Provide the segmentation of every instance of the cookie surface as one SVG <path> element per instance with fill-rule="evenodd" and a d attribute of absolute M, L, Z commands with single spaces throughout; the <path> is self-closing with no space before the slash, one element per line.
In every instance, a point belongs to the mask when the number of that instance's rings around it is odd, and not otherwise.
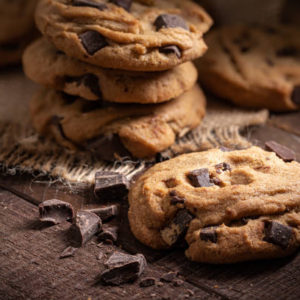
<path fill-rule="evenodd" d="M 173 144 L 177 136 L 181 136 L 200 124 L 205 112 L 205 97 L 200 89 L 197 85 L 181 96 L 168 102 L 161 104 L 146 105 L 132 104 L 116 104 L 98 101 L 92 102 L 68 96 L 53 90 L 43 89 L 32 98 L 31 105 L 31 114 L 34 126 L 39 133 L 46 136 L 54 137 L 59 144 L 72 149 L 89 147 L 98 143 L 104 138 L 112 135 L 117 136 L 124 147 L 133 156 L 139 158 L 153 157 L 157 153 L 167 148 Z M 102 144 L 100 148 L 107 146 Z"/>
<path fill-rule="evenodd" d="M 300 245 L 300 164 L 296 162 L 287 163 L 277 157 L 275 153 L 265 151 L 255 146 L 249 149 L 229 152 L 223 152 L 218 149 L 205 152 L 187 154 L 156 165 L 144 173 L 132 186 L 129 195 L 129 220 L 132 231 L 139 240 L 150 247 L 158 249 L 171 247 L 179 242 L 181 238 L 185 238 L 188 244 L 185 256 L 194 261 L 212 263 L 232 263 L 242 261 L 258 259 L 268 259 L 285 256 L 295 252 Z"/>
<path fill-rule="evenodd" d="M 201 7 L 189 0 L 184 1 L 178 0 L 173 1 L 161 0 L 145 1 L 141 0 L 133 1 L 81 0 L 41 0 L 38 6 L 36 14 L 36 22 L 39 29 L 57 48 L 63 51 L 68 55 L 101 67 L 137 71 L 153 71 L 166 70 L 185 62 L 201 56 L 207 49 L 202 37 L 212 24 L 212 20 Z"/>
<path fill-rule="evenodd" d="M 254 27 L 250 28 L 245 26 L 231 26 L 218 29 L 217 31 L 211 33 L 207 38 L 209 49 L 205 56 L 197 61 L 200 80 L 211 92 L 240 106 L 251 108 L 267 108 L 274 111 L 290 111 L 300 109 L 300 50 L 299 29 L 284 26 L 277 28 Z"/>
<path fill-rule="evenodd" d="M 192 88 L 196 82 L 197 78 L 197 71 L 194 65 L 190 62 L 185 63 L 170 70 L 159 72 L 147 72 L 147 73 L 123 71 L 102 68 L 91 65 L 69 57 L 58 51 L 48 42 L 44 38 L 36 41 L 25 51 L 23 59 L 24 72 L 32 80 L 42 85 L 59 90 L 72 95 L 76 95 L 88 100 L 98 100 L 102 98 L 108 101 L 122 103 L 158 103 L 166 101 L 179 96 L 186 91 Z"/>

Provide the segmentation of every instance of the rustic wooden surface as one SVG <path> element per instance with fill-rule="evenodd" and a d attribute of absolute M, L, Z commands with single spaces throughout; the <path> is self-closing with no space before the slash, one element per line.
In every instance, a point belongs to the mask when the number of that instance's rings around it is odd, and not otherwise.
<path fill-rule="evenodd" d="M 121 203 L 121 214 L 114 222 L 120 223 L 120 233 L 118 246 L 99 245 L 96 238 L 75 253 L 74 257 L 59 259 L 60 254 L 68 246 L 67 233 L 70 223 L 50 227 L 41 225 L 38 221 L 38 213 L 37 204 L 47 199 L 56 198 L 70 202 L 78 209 L 97 206 L 91 189 L 83 187 L 73 190 L 58 184 L 50 184 L 48 178 L 34 178 L 30 176 L 0 176 L 0 299 L 189 299 L 300 299 L 300 253 L 285 259 L 220 266 L 214 266 L 189 262 L 181 251 L 154 251 L 140 244 L 131 234 L 128 226 L 127 213 L 127 203 Z M 141 252 L 146 256 L 148 263 L 147 271 L 141 277 L 154 276 L 158 282 L 161 275 L 170 271 L 179 271 L 179 277 L 185 280 L 182 286 L 176 287 L 169 283 L 146 288 L 139 288 L 139 281 L 118 287 L 103 286 L 98 279 L 104 260 L 114 251 Z M 263 127 L 246 129 L 243 134 L 255 144 L 261 146 L 268 140 L 274 140 L 291 148 L 296 152 L 298 161 L 300 161 L 300 113 L 272 115 L 268 123 Z"/>

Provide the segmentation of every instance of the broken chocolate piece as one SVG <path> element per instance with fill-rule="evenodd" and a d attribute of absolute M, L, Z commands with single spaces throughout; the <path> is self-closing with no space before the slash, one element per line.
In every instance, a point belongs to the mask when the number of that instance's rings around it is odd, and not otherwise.
<path fill-rule="evenodd" d="M 71 83 L 76 82 L 78 86 L 82 84 L 83 85 L 89 88 L 92 93 L 101 99 L 102 98 L 102 94 L 100 90 L 98 77 L 96 75 L 89 73 L 82 76 L 76 77 L 65 76 L 65 80 L 67 83 Z"/>
<path fill-rule="evenodd" d="M 165 228 L 161 230 L 161 234 L 162 238 L 166 243 L 167 245 L 172 246 L 179 242 L 184 235 L 190 222 L 192 221 L 193 217 L 189 212 L 189 211 L 185 209 L 180 209 L 176 214 L 174 218 Z"/>
<path fill-rule="evenodd" d="M 92 140 L 90 140 L 86 146 L 86 148 L 90 151 L 98 158 L 107 161 L 111 162 L 124 157 L 131 157 L 131 155 L 127 149 L 125 148 L 120 139 L 118 135 L 112 134 L 111 135 L 101 136 Z"/>
<path fill-rule="evenodd" d="M 104 222 L 118 215 L 119 213 L 119 207 L 116 205 L 112 205 L 110 206 L 106 206 L 93 209 L 85 210 L 86 211 L 91 212 L 96 214 L 101 218 L 102 222 Z"/>
<path fill-rule="evenodd" d="M 70 241 L 74 247 L 80 247 L 87 243 L 89 240 L 101 230 L 102 224 L 101 219 L 95 214 L 90 212 L 84 211 L 79 211 L 74 219 L 73 224 L 70 229 L 70 235 L 71 239 Z"/>
<path fill-rule="evenodd" d="M 162 28 L 178 28 L 176 27 L 182 28 L 186 30 L 189 30 L 189 28 L 185 21 L 181 16 L 172 14 L 163 14 L 159 16 L 158 16 L 155 21 L 154 24 L 156 26 L 156 30 L 158 31 Z"/>
<path fill-rule="evenodd" d="M 170 200 L 171 205 L 184 204 L 186 200 L 184 197 L 177 196 L 179 195 L 175 192 L 177 191 L 171 191 L 169 195 L 170 195 L 171 199 Z"/>
<path fill-rule="evenodd" d="M 287 248 L 291 239 L 293 234 L 293 230 L 291 227 L 287 226 L 275 221 L 271 221 L 269 222 L 265 222 L 265 236 L 264 240 L 268 242 L 279 246 L 283 248 Z"/>
<path fill-rule="evenodd" d="M 296 56 L 300 53 L 299 49 L 298 49 L 294 46 L 289 46 L 282 48 L 278 50 L 277 49 L 276 55 L 281 57 L 285 57 Z"/>
<path fill-rule="evenodd" d="M 224 162 L 216 165 L 215 164 L 216 172 L 219 174 L 223 173 L 222 172 L 223 170 L 223 172 L 227 171 L 231 171 L 232 170 L 230 165 L 228 163 Z"/>
<path fill-rule="evenodd" d="M 166 282 L 170 283 L 171 282 L 177 277 L 178 273 L 179 272 L 170 272 L 163 274 L 160 279 L 162 282 Z"/>
<path fill-rule="evenodd" d="M 129 182 L 126 177 L 122 174 L 115 172 L 106 171 L 96 172 L 95 179 L 95 183 L 94 192 L 97 197 L 100 201 L 112 201 L 116 200 L 121 201 L 128 193 L 129 186 Z"/>
<path fill-rule="evenodd" d="M 74 211 L 72 205 L 66 202 L 55 199 L 51 199 L 53 200 L 49 200 L 45 201 L 39 205 L 39 209 L 40 221 L 45 222 L 49 222 L 53 224 L 59 224 L 65 221 L 68 221 L 73 219 L 74 215 Z"/>
<path fill-rule="evenodd" d="M 70 246 L 68 247 L 61 253 L 60 258 L 61 259 L 62 259 L 74 256 L 76 251 L 79 249 L 77 248 L 75 248 Z"/>
<path fill-rule="evenodd" d="M 130 255 L 121 253 L 115 253 L 106 261 L 105 266 L 108 268 L 101 275 L 101 279 L 104 283 L 112 285 L 119 285 L 124 283 L 131 282 L 135 281 L 143 272 L 147 264 L 145 257 L 141 254 L 134 255 Z"/>
<path fill-rule="evenodd" d="M 103 10 L 107 8 L 107 6 L 105 4 L 101 3 L 95 3 L 94 1 L 88 0 L 73 0 L 72 4 L 73 6 L 88 7 L 96 8 L 102 11 Z"/>
<path fill-rule="evenodd" d="M 265 143 L 265 147 L 267 151 L 271 151 L 276 153 L 276 155 L 284 161 L 286 162 L 290 162 L 296 160 L 296 155 L 294 151 L 274 141 L 269 141 Z"/>
<path fill-rule="evenodd" d="M 174 54 L 179 58 L 183 57 L 182 56 L 182 55 L 181 51 L 179 47 L 175 45 L 169 45 L 167 46 L 166 46 L 159 48 L 159 52 L 166 54 Z"/>
<path fill-rule="evenodd" d="M 90 30 L 80 34 L 79 37 L 85 49 L 88 53 L 89 55 L 93 55 L 98 51 L 107 46 L 108 44 L 104 36 L 102 36 L 99 32 Z"/>
<path fill-rule="evenodd" d="M 117 241 L 118 237 L 118 232 L 119 228 L 116 226 L 103 226 L 103 230 L 98 236 L 98 240 L 101 241 L 106 241 L 104 242 L 111 241 L 113 243 L 115 243 Z"/>
<path fill-rule="evenodd" d="M 293 91 L 291 98 L 294 103 L 298 105 L 300 105 L 300 86 L 296 86 Z"/>
<path fill-rule="evenodd" d="M 203 228 L 200 232 L 200 239 L 204 241 L 209 241 L 213 243 L 217 243 L 217 236 L 216 227 L 206 227 L 208 228 Z"/>
<path fill-rule="evenodd" d="M 187 176 L 191 183 L 194 187 L 209 187 L 213 186 L 212 181 L 211 183 L 210 177 L 209 170 L 205 168 L 201 169 L 195 170 L 187 174 Z"/>
<path fill-rule="evenodd" d="M 123 8 L 128 11 L 130 11 L 130 10 L 132 4 L 132 0 L 110 0 L 110 2 L 118 6 Z"/>
<path fill-rule="evenodd" d="M 148 287 L 152 286 L 156 284 L 156 279 L 152 277 L 147 277 L 143 279 L 142 279 L 139 284 L 140 287 Z"/>

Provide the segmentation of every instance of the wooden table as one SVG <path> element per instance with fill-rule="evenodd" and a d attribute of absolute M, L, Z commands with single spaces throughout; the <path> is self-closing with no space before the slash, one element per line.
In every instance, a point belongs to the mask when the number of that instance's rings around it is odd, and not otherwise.
<path fill-rule="evenodd" d="M 252 262 L 233 265 L 216 266 L 189 262 L 181 251 L 157 252 L 143 246 L 136 241 L 129 230 L 126 211 L 127 203 L 122 203 L 121 216 L 113 222 L 120 222 L 119 247 L 110 245 L 100 245 L 96 238 L 77 251 L 74 257 L 59 259 L 61 252 L 68 246 L 67 233 L 70 224 L 66 223 L 56 226 L 49 227 L 41 225 L 38 220 L 38 209 L 34 202 L 38 202 L 55 197 L 73 203 L 77 208 L 88 205 L 92 198 L 90 189 L 71 190 L 58 184 L 50 185 L 47 178 L 35 178 L 25 175 L 10 177 L 0 177 L 0 184 L 6 188 L 0 190 L 0 299 L 189 299 L 300 299 L 300 253 L 288 258 L 269 261 Z M 121 251 L 120 248 L 131 253 L 141 252 L 146 256 L 148 263 L 147 269 L 142 277 L 149 276 L 159 279 L 164 273 L 171 271 L 179 271 L 179 278 L 185 279 L 182 286 L 176 287 L 170 283 L 166 283 L 146 288 L 139 287 L 139 281 L 117 287 L 103 286 L 99 281 L 99 276 L 106 258 L 115 251 Z M 290 147 L 297 153 L 297 160 L 300 161 L 300 113 L 273 115 L 267 125 L 260 128 L 249 128 L 243 133 L 257 145 L 261 145 L 268 140 L 274 140 Z M 5 189 L 14 189 L 22 193 L 21 198 Z"/>

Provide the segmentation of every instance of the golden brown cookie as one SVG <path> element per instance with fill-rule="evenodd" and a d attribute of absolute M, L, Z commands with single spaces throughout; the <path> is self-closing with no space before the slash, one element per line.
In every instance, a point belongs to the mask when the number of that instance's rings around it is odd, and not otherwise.
<path fill-rule="evenodd" d="M 300 246 L 300 164 L 296 162 L 285 162 L 274 153 L 265 151 L 257 147 L 253 147 L 245 150 L 226 152 L 218 149 L 205 152 L 186 154 L 156 165 L 141 175 L 131 188 L 129 195 L 129 219 L 132 232 L 143 243 L 155 249 L 169 248 L 179 243 L 184 237 L 189 245 L 185 256 L 194 261 L 212 263 L 233 263 L 241 261 L 260 259 L 269 259 L 288 255 L 296 251 Z"/>
<path fill-rule="evenodd" d="M 201 56 L 207 49 L 202 37 L 212 24 L 212 20 L 201 7 L 189 0 L 182 1 L 178 0 L 170 1 L 164 0 L 142 1 L 120 0 L 41 0 L 36 13 L 36 23 L 41 32 L 59 49 L 64 51 L 67 55 L 102 67 L 138 71 L 153 71 L 166 70 Z"/>
<path fill-rule="evenodd" d="M 236 26 L 229 26 L 217 30 L 211 33 L 207 38 L 209 50 L 205 56 L 197 61 L 201 83 L 214 94 L 220 97 L 228 100 L 240 106 L 251 108 L 267 108 L 273 111 L 287 111 L 298 110 L 300 107 L 300 42 L 299 38 L 300 30 L 295 28 L 282 26 L 279 28 Z"/>
<path fill-rule="evenodd" d="M 139 72 L 122 71 L 97 67 L 69 57 L 58 50 L 43 38 L 36 41 L 28 47 L 23 56 L 23 65 L 25 73 L 32 80 L 42 85 L 90 100 L 98 100 L 102 98 L 108 101 L 122 103 L 158 103 L 166 101 L 179 96 L 193 87 L 197 79 L 197 71 L 195 67 L 191 62 L 187 62 L 176 67 L 170 70 L 158 72 L 147 72 L 143 73 Z"/>
<path fill-rule="evenodd" d="M 117 137 L 121 145 L 133 156 L 137 158 L 146 158 L 155 156 L 155 154 L 164 150 L 173 144 L 176 138 L 183 135 L 200 124 L 205 112 L 205 97 L 200 88 L 196 85 L 189 91 L 177 98 L 168 102 L 161 104 L 144 105 L 134 104 L 115 104 L 107 102 L 95 101 L 93 102 L 70 96 L 53 90 L 41 89 L 33 98 L 31 102 L 31 115 L 34 126 L 39 133 L 45 136 L 54 137 L 58 143 L 68 148 L 75 149 L 89 148 L 96 152 L 103 151 L 109 142 L 117 142 L 112 138 Z"/>

